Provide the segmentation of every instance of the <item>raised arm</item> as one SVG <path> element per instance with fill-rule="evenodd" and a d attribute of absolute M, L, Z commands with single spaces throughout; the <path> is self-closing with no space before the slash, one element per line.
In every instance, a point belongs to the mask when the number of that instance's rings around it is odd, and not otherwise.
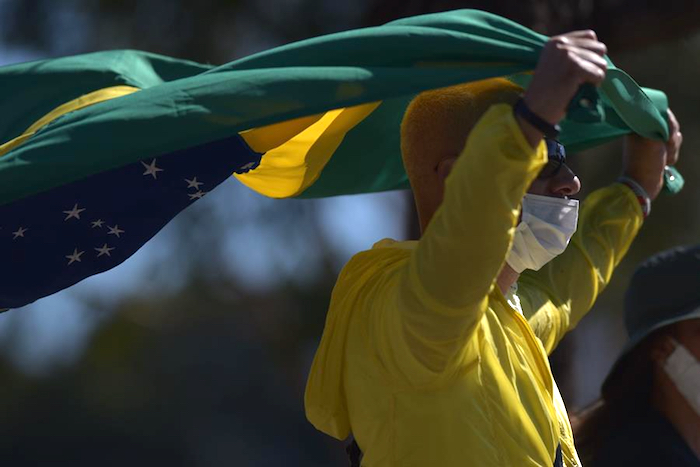
<path fill-rule="evenodd" d="M 566 251 L 538 272 L 530 271 L 523 274 L 519 281 L 521 285 L 520 295 L 525 307 L 530 313 L 529 322 L 549 353 L 553 350 L 564 334 L 574 327 L 591 308 L 597 297 L 611 279 L 613 271 L 627 251 L 641 226 L 643 217 L 639 196 L 648 196 L 651 201 L 657 197 L 663 185 L 663 170 L 666 165 L 673 165 L 677 162 L 682 139 L 679 125 L 673 113 L 669 110 L 670 139 L 666 144 L 632 135 L 626 137 L 623 155 L 624 176 L 642 188 L 643 192 L 636 193 L 629 187 L 619 183 L 592 193 L 583 204 L 578 230 Z"/>

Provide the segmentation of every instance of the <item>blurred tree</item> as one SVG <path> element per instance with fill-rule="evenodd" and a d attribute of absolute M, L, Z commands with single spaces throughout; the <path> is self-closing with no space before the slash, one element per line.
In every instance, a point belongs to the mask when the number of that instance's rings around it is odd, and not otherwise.
<path fill-rule="evenodd" d="M 99 465 L 180 465 L 184 466 L 259 465 L 326 465 L 340 455 L 313 434 L 313 428 L 305 421 L 299 398 L 308 361 L 297 351 L 299 331 L 301 315 L 280 314 L 280 310 L 290 311 L 284 303 L 292 297 L 295 303 L 306 303 L 306 315 L 317 316 L 324 314 L 326 298 L 289 285 L 283 292 L 262 296 L 244 294 L 234 299 L 220 296 L 227 284 L 209 285 L 194 281 L 178 293 L 149 300 L 131 299 L 120 304 L 109 322 L 95 335 L 83 358 L 72 368 L 58 372 L 43 380 L 29 379 L 4 362 L 0 362 L 3 385 L 2 412 L 0 456 L 11 465 L 32 466 L 53 463 L 75 466 Z"/>

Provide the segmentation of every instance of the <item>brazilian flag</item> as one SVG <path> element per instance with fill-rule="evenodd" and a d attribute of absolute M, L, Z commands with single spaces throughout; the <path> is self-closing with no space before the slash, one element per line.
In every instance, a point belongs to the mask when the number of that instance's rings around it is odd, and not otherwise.
<path fill-rule="evenodd" d="M 526 87 L 547 37 L 498 16 L 470 9 L 406 18 L 377 27 L 354 30 L 292 43 L 217 67 L 133 50 L 108 51 L 0 67 L 0 254 L 6 264 L 0 273 L 0 308 L 19 307 L 122 263 L 183 209 L 197 201 L 230 176 L 264 196 L 310 198 L 408 188 L 400 154 L 399 129 L 403 113 L 413 96 L 423 91 L 493 77 L 507 77 Z M 609 60 L 607 79 L 599 89 L 585 89 L 573 100 L 560 138 L 570 152 L 590 147 L 630 132 L 657 139 L 668 139 L 665 94 L 640 87 Z"/>

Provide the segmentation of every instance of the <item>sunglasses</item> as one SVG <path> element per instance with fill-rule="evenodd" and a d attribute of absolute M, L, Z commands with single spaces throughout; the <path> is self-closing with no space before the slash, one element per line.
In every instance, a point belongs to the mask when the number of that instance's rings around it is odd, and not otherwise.
<path fill-rule="evenodd" d="M 545 138 L 548 154 L 548 161 L 547 163 L 540 172 L 537 177 L 539 179 L 547 179 L 556 176 L 565 164 L 566 156 L 566 152 L 564 146 L 558 141 L 549 138 Z"/>

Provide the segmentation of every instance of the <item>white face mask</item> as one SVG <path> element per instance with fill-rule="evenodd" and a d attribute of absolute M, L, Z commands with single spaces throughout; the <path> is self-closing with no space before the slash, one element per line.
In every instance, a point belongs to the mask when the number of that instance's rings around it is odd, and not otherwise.
<path fill-rule="evenodd" d="M 681 344 L 674 340 L 676 347 L 672 354 L 669 356 L 664 364 L 664 370 L 679 391 L 699 416 L 700 414 L 700 362 Z"/>
<path fill-rule="evenodd" d="M 529 194 L 525 194 L 522 203 L 522 219 L 516 228 L 513 244 L 506 261 L 509 266 L 519 273 L 527 269 L 538 270 L 544 265 L 565 250 L 577 227 L 579 201 L 574 199 L 568 199 Z"/>

